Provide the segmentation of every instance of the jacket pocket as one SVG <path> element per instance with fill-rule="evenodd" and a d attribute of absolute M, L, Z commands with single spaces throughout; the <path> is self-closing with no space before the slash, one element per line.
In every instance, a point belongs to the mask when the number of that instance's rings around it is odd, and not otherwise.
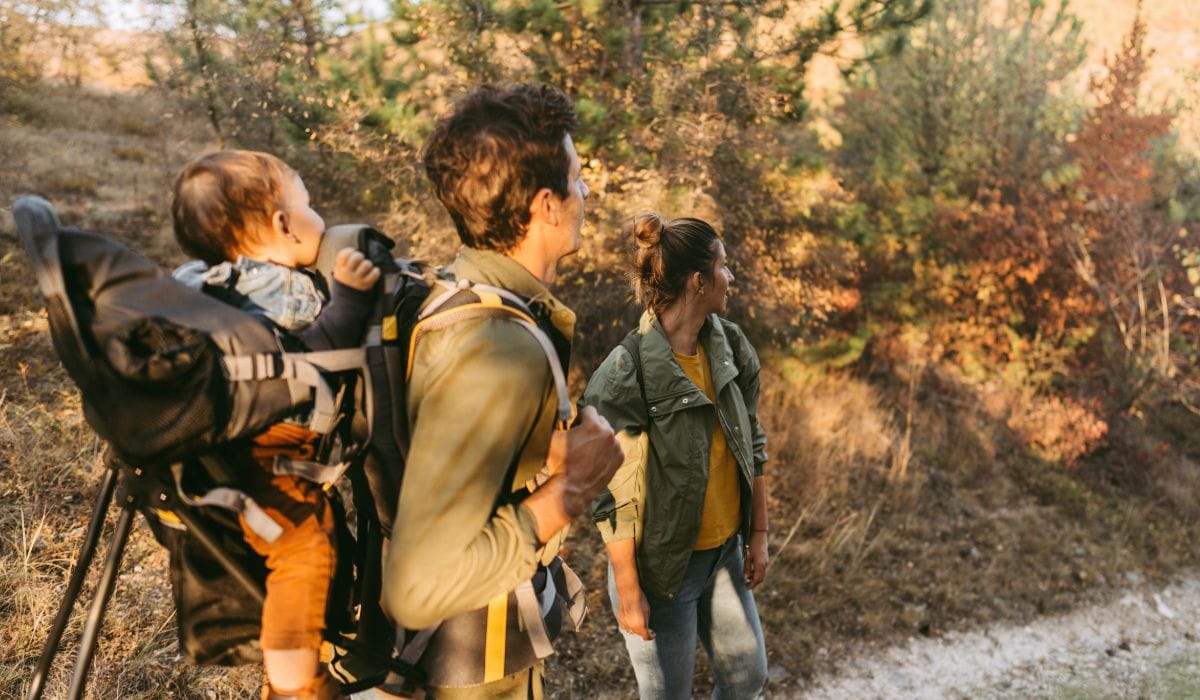
<path fill-rule="evenodd" d="M 680 394 L 660 398 L 650 399 L 648 409 L 651 419 L 657 421 L 677 412 L 698 407 L 704 405 L 711 405 L 711 402 L 699 388 Z"/>

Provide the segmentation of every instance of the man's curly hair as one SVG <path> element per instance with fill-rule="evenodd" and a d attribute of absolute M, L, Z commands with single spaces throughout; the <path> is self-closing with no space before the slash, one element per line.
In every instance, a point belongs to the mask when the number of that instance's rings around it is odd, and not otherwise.
<path fill-rule="evenodd" d="M 482 85 L 458 101 L 450 114 L 439 119 L 423 150 L 423 163 L 439 199 L 449 211 L 463 243 L 469 247 L 508 252 L 522 241 L 530 220 L 530 205 L 537 192 L 546 187 L 562 198 L 568 195 L 570 162 L 564 139 L 578 124 L 572 100 L 553 86 L 521 83 L 506 86 Z"/>

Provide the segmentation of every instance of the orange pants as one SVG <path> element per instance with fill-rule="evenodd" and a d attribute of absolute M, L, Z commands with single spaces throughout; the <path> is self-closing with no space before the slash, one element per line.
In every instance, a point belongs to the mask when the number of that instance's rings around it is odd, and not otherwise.
<path fill-rule="evenodd" d="M 271 650 L 320 649 L 325 623 L 325 612 L 336 560 L 333 512 L 325 492 L 319 485 L 297 477 L 273 474 L 274 457 L 281 454 L 299 460 L 311 459 L 318 435 L 298 426 L 280 422 L 252 439 L 251 456 L 260 469 L 248 469 L 243 482 L 244 491 L 284 530 L 278 539 L 269 543 L 249 529 L 244 519 L 240 519 L 246 541 L 256 552 L 265 557 L 268 570 L 260 636 L 262 648 Z"/>

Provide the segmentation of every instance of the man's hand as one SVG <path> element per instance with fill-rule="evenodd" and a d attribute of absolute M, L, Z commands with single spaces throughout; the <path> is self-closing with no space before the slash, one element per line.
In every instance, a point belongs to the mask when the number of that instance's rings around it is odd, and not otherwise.
<path fill-rule="evenodd" d="M 594 407 L 585 406 L 579 413 L 574 424 L 567 433 L 563 447 L 561 473 L 567 478 L 562 498 L 563 506 L 569 517 L 574 518 L 588 508 L 595 497 L 609 482 L 623 461 L 623 452 L 608 421 L 597 413 Z M 552 439 L 552 453 L 555 446 Z M 551 464 L 551 470 L 558 469 Z"/>
<path fill-rule="evenodd" d="M 350 247 L 346 247 L 340 250 L 336 256 L 333 274 L 334 279 L 344 285 L 360 291 L 368 291 L 379 281 L 382 272 L 360 251 Z"/>
<path fill-rule="evenodd" d="M 539 540 L 544 543 L 575 517 L 584 512 L 598 493 L 607 485 L 623 461 L 623 452 L 609 423 L 589 405 L 581 410 L 570 430 L 556 432 L 551 441 L 546 468 L 553 476 L 523 501 L 537 520 Z"/>
<path fill-rule="evenodd" d="M 545 472 L 550 475 L 554 475 L 563 471 L 569 446 L 569 440 L 570 430 L 562 429 L 556 429 L 552 435 L 548 453 L 546 459 L 546 463 Z"/>

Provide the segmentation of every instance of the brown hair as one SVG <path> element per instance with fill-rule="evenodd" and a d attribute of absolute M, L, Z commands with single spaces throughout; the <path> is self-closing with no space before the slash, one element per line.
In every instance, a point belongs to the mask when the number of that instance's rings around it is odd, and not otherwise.
<path fill-rule="evenodd" d="M 239 150 L 224 150 L 205 155 L 188 163 L 175 181 L 173 192 L 172 215 L 176 240 L 186 253 L 212 264 L 234 259 L 243 242 L 253 239 L 253 227 L 269 226 L 273 213 L 283 208 L 282 188 L 286 178 L 295 176 L 295 171 L 280 159 L 267 153 Z"/>
<path fill-rule="evenodd" d="M 537 192 L 546 187 L 562 198 L 568 195 L 570 160 L 563 140 L 578 124 L 571 99 L 555 87 L 520 83 L 505 87 L 484 84 L 457 102 L 452 112 L 438 120 L 423 150 L 423 164 L 437 195 L 450 214 L 465 246 L 507 252 L 516 246 L 524 236 L 530 219 L 529 206 Z"/>
<path fill-rule="evenodd" d="M 659 315 L 684 294 L 689 276 L 699 271 L 710 279 L 717 254 L 718 235 L 713 227 L 705 221 L 693 218 L 678 218 L 665 222 L 656 212 L 645 212 L 636 216 L 633 223 L 633 232 L 637 246 L 632 279 L 637 301 Z"/>

